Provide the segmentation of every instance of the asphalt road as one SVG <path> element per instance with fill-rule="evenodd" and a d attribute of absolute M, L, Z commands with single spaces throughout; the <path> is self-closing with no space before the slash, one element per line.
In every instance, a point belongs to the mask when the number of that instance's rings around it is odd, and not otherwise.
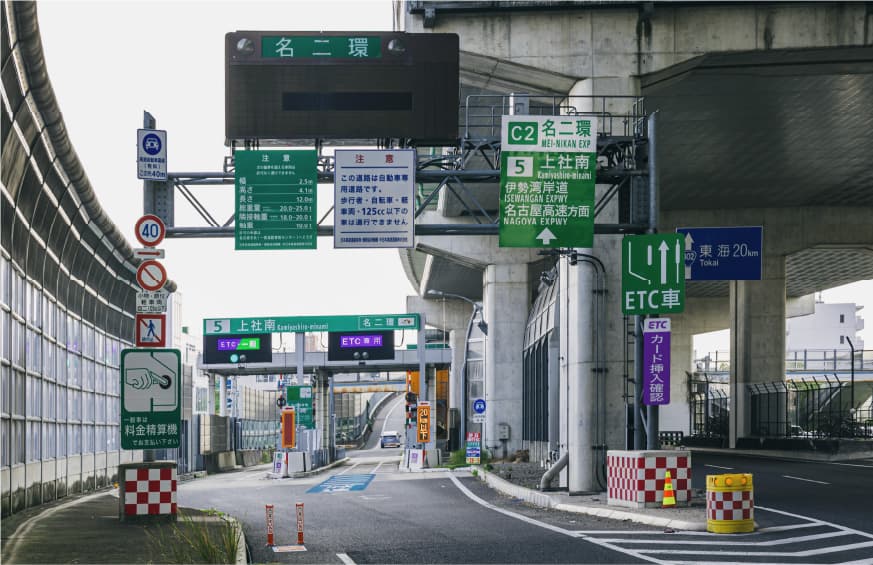
<path fill-rule="evenodd" d="M 752 473 L 757 521 L 763 525 L 775 520 L 776 512 L 761 510 L 765 508 L 791 513 L 873 534 L 873 459 L 833 463 L 777 460 L 728 455 L 695 453 L 692 459 L 692 487 L 704 489 L 706 474 L 743 473 Z"/>
<path fill-rule="evenodd" d="M 498 493 L 467 473 L 407 473 L 399 471 L 401 448 L 378 448 L 378 437 L 383 430 L 403 430 L 403 398 L 387 401 L 374 422 L 373 434 L 365 449 L 349 452 L 350 463 L 304 479 L 268 479 L 269 465 L 207 477 L 179 485 L 179 505 L 200 508 L 215 508 L 241 519 L 254 563 L 671 563 L 873 563 L 873 460 L 838 464 L 781 461 L 722 455 L 694 454 L 693 487 L 704 488 L 705 475 L 750 471 L 754 476 L 757 531 L 751 534 L 722 535 L 699 532 L 674 532 L 638 524 L 541 509 Z M 304 503 L 304 552 L 277 552 L 266 545 L 265 504 L 274 505 L 274 545 L 296 547 L 295 503 Z"/>

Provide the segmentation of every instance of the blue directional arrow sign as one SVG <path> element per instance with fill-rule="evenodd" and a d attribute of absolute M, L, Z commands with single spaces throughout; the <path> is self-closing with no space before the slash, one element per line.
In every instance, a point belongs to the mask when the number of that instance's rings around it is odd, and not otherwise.
<path fill-rule="evenodd" d="M 762 269 L 762 227 L 758 226 L 733 227 L 677 228 L 677 232 L 685 236 L 685 280 L 760 280 Z"/>

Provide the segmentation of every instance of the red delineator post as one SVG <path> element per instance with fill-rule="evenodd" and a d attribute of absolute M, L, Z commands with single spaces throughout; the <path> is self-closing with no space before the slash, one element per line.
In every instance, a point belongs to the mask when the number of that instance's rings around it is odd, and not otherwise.
<path fill-rule="evenodd" d="M 266 507 L 266 515 L 267 537 L 267 546 L 274 546 L 273 531 L 273 505 L 268 504 Z"/>
<path fill-rule="evenodd" d="M 304 503 L 296 503 L 297 529 L 297 545 L 304 545 Z"/>

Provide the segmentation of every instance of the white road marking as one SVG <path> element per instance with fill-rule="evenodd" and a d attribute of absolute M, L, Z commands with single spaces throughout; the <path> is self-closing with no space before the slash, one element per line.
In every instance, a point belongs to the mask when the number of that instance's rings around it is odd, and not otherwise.
<path fill-rule="evenodd" d="M 356 563 L 345 553 L 338 553 L 337 556 L 345 565 L 356 565 Z"/>
<path fill-rule="evenodd" d="M 709 534 L 714 538 L 719 538 L 718 544 L 720 547 L 727 546 L 773 546 L 811 541 L 849 535 L 855 535 L 851 532 L 845 531 L 838 531 L 819 534 L 774 540 L 755 542 L 750 540 L 738 541 L 721 541 L 724 537 L 720 534 Z M 683 540 L 678 541 L 674 539 L 668 540 L 644 540 L 616 538 L 618 539 L 598 538 L 604 541 L 616 543 L 637 544 L 669 544 L 674 546 L 679 544 L 686 545 L 712 545 L 713 539 L 697 541 Z"/>
<path fill-rule="evenodd" d="M 703 466 L 717 469 L 728 470 L 732 470 L 735 468 L 722 466 L 706 464 Z"/>
<path fill-rule="evenodd" d="M 784 479 L 785 478 L 802 481 L 825 485 L 830 485 L 831 483 L 815 480 L 798 477 L 793 476 L 783 475 Z"/>
<path fill-rule="evenodd" d="M 863 542 L 839 546 L 832 546 L 801 551 L 789 552 L 771 552 L 739 551 L 735 552 L 727 551 L 717 551 L 718 556 L 766 557 L 794 557 L 792 558 L 806 557 L 859 549 L 873 547 L 873 541 L 869 542 Z M 665 549 L 645 550 L 646 553 L 665 553 L 675 555 L 698 555 L 712 553 L 710 552 L 691 550 L 679 550 L 672 548 L 670 549 Z"/>
<path fill-rule="evenodd" d="M 755 531 L 758 533 L 768 533 L 773 532 L 786 531 L 796 529 L 815 527 L 824 525 L 818 522 L 809 522 L 811 523 L 795 524 L 761 528 Z"/>
<path fill-rule="evenodd" d="M 649 562 L 663 564 L 669 563 L 658 559 L 647 556 L 634 550 L 630 550 L 615 546 L 609 543 L 605 543 L 597 539 L 578 535 L 576 531 L 566 529 L 539 521 L 529 517 L 497 507 L 483 500 L 474 494 L 468 489 L 454 476 L 450 474 L 449 478 L 463 494 L 478 504 L 484 507 L 512 518 L 561 534 L 579 539 L 583 539 L 593 544 L 644 560 Z"/>
<path fill-rule="evenodd" d="M 830 462 L 827 464 L 835 465 L 852 467 L 867 468 L 873 468 L 873 465 L 854 464 L 848 463 L 844 463 Z"/>
<path fill-rule="evenodd" d="M 390 417 L 393 412 L 403 401 L 399 400 L 390 408 L 383 421 L 383 424 L 381 433 L 385 434 L 387 424 Z M 404 398 L 401 395 L 400 399 Z"/>
<path fill-rule="evenodd" d="M 812 522 L 818 525 L 826 525 L 841 530 L 847 531 L 857 535 L 871 539 L 873 539 L 873 534 L 850 528 L 833 523 L 819 520 L 814 518 L 775 509 L 756 505 L 755 509 L 760 510 L 767 511 Z"/>

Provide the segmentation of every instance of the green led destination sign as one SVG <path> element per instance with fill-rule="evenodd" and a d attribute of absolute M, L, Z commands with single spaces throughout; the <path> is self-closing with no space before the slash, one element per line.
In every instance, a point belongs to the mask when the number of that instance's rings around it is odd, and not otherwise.
<path fill-rule="evenodd" d="M 317 332 L 325 331 L 332 332 L 341 332 L 379 330 L 419 330 L 419 315 L 415 313 L 403 314 L 346 316 L 308 316 L 286 317 L 257 317 L 214 319 L 204 319 L 204 335 L 246 334 L 267 333 Z"/>
<path fill-rule="evenodd" d="M 261 57 L 266 58 L 307 58 L 311 59 L 318 58 L 370 59 L 381 58 L 381 38 L 372 36 L 262 36 L 261 41 Z"/>

